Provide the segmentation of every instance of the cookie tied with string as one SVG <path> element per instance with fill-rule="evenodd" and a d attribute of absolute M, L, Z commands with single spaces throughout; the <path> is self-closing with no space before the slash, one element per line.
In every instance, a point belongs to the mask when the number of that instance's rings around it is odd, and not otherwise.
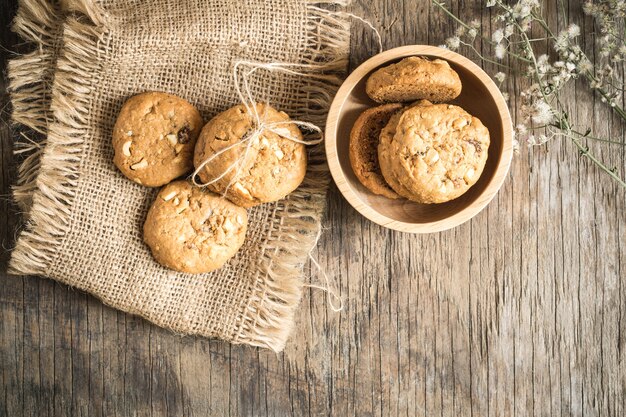
<path fill-rule="evenodd" d="M 238 105 L 217 115 L 203 127 L 197 142 L 194 155 L 194 165 L 196 169 L 194 179 L 197 185 L 206 186 L 211 190 L 221 194 L 237 205 L 248 208 L 264 203 L 280 200 L 296 189 L 304 179 L 307 163 L 305 144 L 302 134 L 296 123 L 285 113 L 277 110 L 266 104 L 258 103 L 250 106 Z"/>

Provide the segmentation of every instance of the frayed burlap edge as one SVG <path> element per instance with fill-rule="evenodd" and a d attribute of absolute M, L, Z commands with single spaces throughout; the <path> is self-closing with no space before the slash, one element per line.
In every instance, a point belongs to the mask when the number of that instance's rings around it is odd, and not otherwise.
<path fill-rule="evenodd" d="M 50 95 L 49 109 L 45 108 L 46 98 L 31 105 L 13 100 L 20 97 L 24 89 L 29 89 L 28 79 L 20 83 L 19 78 L 29 76 L 20 72 L 29 68 L 23 57 L 13 59 L 9 65 L 9 75 L 14 87 L 11 93 L 13 108 L 13 122 L 25 124 L 23 119 L 35 112 L 34 116 L 41 117 L 46 125 L 47 136 L 44 147 L 39 143 L 31 161 L 24 161 L 19 173 L 18 186 L 14 192 L 16 200 L 30 198 L 24 194 L 29 192 L 32 202 L 28 215 L 28 220 L 17 241 L 10 260 L 8 273 L 22 275 L 45 274 L 49 266 L 53 263 L 68 228 L 82 154 L 82 144 L 88 129 L 88 113 L 91 85 L 98 60 L 91 58 L 98 55 L 104 30 L 89 23 L 85 23 L 74 17 L 68 17 L 66 21 L 58 23 L 63 44 L 61 53 L 57 53 L 55 66 L 53 57 L 48 61 L 39 63 L 53 66 L 52 84 L 42 96 Z M 51 35 L 45 32 L 49 26 L 37 26 L 40 21 L 54 22 L 54 18 L 60 19 L 46 1 L 21 0 L 19 9 L 30 11 L 14 21 L 14 30 L 19 33 L 29 33 L 36 42 Z M 82 1 L 67 1 L 62 4 L 62 10 L 80 10 L 71 6 Z M 49 78 L 42 81 L 44 87 Z M 36 77 L 31 82 L 39 82 Z M 36 21 L 28 20 L 37 17 Z"/>
<path fill-rule="evenodd" d="M 94 73 L 98 60 L 94 59 L 106 43 L 106 16 L 89 0 L 75 0 L 64 3 L 64 9 L 83 13 L 90 18 L 89 24 L 70 17 L 63 27 L 63 53 L 58 57 L 50 107 L 54 122 L 48 124 L 47 144 L 42 150 L 35 176 L 20 173 L 20 181 L 32 191 L 32 205 L 28 223 L 18 239 L 9 264 L 9 272 L 15 274 L 44 274 L 54 259 L 68 228 L 81 159 L 83 139 L 87 133 L 90 83 L 95 80 L 87 75 Z M 242 312 L 235 337 L 231 342 L 269 348 L 277 352 L 282 351 L 292 328 L 295 310 L 300 300 L 303 286 L 302 273 L 303 266 L 315 244 L 325 206 L 325 196 L 330 179 L 322 145 L 310 150 L 308 173 L 301 187 L 288 198 L 276 204 L 275 208 L 280 220 L 274 223 L 254 279 L 253 294 Z M 308 1 L 307 12 L 307 46 L 300 63 L 316 65 L 303 89 L 306 112 L 304 116 L 313 123 L 323 126 L 330 103 L 341 82 L 340 76 L 346 71 L 349 42 L 349 25 L 347 21 L 313 6 L 322 4 L 344 6 L 346 1 Z M 33 25 L 25 19 L 15 23 L 17 31 Z M 14 121 L 21 123 L 25 114 L 19 108 L 14 111 Z M 42 6 L 40 13 L 47 13 L 41 1 L 27 2 L 31 7 Z M 17 80 L 19 73 L 14 69 L 11 77 Z M 21 86 L 15 85 L 14 94 L 21 92 Z M 20 62 L 11 65 L 19 68 Z"/>
<path fill-rule="evenodd" d="M 28 215 L 32 202 L 32 196 L 36 186 L 36 180 L 40 165 L 41 154 L 45 146 L 48 126 L 51 120 L 50 109 L 50 92 L 56 66 L 56 59 L 61 37 L 60 33 L 63 20 L 63 13 L 60 5 L 42 0 L 20 1 L 12 28 L 22 39 L 34 46 L 33 51 L 9 61 L 7 74 L 8 82 L 7 90 L 10 95 L 12 106 L 12 121 L 31 130 L 21 131 L 14 144 L 14 151 L 22 160 L 19 166 L 17 183 L 12 187 L 15 201 L 24 214 Z"/>

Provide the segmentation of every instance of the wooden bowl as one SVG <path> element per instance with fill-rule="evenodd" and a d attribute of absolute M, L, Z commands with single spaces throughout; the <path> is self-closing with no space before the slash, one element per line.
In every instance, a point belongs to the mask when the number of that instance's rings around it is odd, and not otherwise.
<path fill-rule="evenodd" d="M 511 118 L 504 98 L 492 79 L 479 67 L 468 59 L 454 52 L 436 47 L 423 45 L 411 45 L 388 50 L 369 59 L 352 72 L 339 89 L 330 108 L 326 126 L 325 143 L 327 159 L 333 178 L 342 194 L 353 207 L 368 219 L 382 226 L 396 230 L 413 233 L 429 233 L 441 231 L 454 227 L 472 218 L 488 204 L 500 188 L 508 172 L 512 156 L 512 129 Z M 446 59 L 452 68 L 459 74 L 463 86 L 461 95 L 451 103 L 456 104 L 480 119 L 490 132 L 490 143 L 486 165 L 479 181 L 460 197 L 449 202 L 437 204 L 419 204 L 404 199 L 394 200 L 373 194 L 360 183 L 353 172 L 349 158 L 349 136 L 354 122 L 363 110 L 378 105 L 365 94 L 365 84 L 368 77 L 375 70 L 410 56 L 417 56 Z"/>

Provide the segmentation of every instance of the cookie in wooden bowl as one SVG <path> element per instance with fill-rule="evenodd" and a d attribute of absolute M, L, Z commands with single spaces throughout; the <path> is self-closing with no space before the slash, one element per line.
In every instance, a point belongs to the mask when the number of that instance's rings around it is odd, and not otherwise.
<path fill-rule="evenodd" d="M 353 126 L 350 135 L 350 142 L 349 153 L 351 166 L 358 180 L 368 189 L 375 194 L 384 196 L 393 199 L 401 198 L 385 181 L 380 170 L 378 159 L 378 148 L 380 132 L 389 121 L 392 116 L 397 113 L 403 108 L 402 104 L 396 103 L 391 103 L 367 109 L 360 114 Z"/>
<path fill-rule="evenodd" d="M 378 103 L 393 102 L 405 102 L 425 99 L 435 102 L 445 102 L 454 99 L 460 95 L 462 88 L 461 80 L 457 72 L 452 69 L 447 61 L 442 59 L 431 59 L 415 56 L 411 56 L 393 64 L 381 68 L 372 73 L 367 80 L 365 88 L 369 97 Z"/>
<path fill-rule="evenodd" d="M 433 104 L 426 100 L 421 100 L 406 107 L 399 103 L 390 103 L 367 109 L 361 113 L 353 125 L 350 135 L 349 155 L 352 168 L 360 183 L 373 193 L 392 199 L 401 198 L 386 182 L 381 172 L 378 157 L 379 134 L 393 116 L 399 117 L 405 109 L 414 106 Z"/>
<path fill-rule="evenodd" d="M 444 104 L 436 104 L 428 106 L 413 106 L 399 115 L 392 117 L 381 133 L 378 150 L 381 171 L 386 181 L 399 195 L 418 203 L 443 203 L 459 197 L 477 182 L 486 164 L 490 140 L 489 131 L 478 118 L 471 115 L 459 106 Z"/>

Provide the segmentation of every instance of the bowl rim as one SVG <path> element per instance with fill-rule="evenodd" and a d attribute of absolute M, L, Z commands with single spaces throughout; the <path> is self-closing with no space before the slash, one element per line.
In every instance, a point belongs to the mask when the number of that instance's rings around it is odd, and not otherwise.
<path fill-rule="evenodd" d="M 487 206 L 501 188 L 510 168 L 513 151 L 513 132 L 511 115 L 503 95 L 492 79 L 476 64 L 469 59 L 450 50 L 428 45 L 407 45 L 387 50 L 371 57 L 360 65 L 347 77 L 338 90 L 330 107 L 326 122 L 325 135 L 325 150 L 330 171 L 334 181 L 343 196 L 358 212 L 371 221 L 384 227 L 402 232 L 415 233 L 435 233 L 455 227 L 471 219 Z M 411 223 L 393 219 L 379 212 L 363 202 L 357 195 L 344 174 L 337 154 L 337 132 L 339 117 L 349 93 L 359 81 L 373 70 L 391 61 L 416 55 L 424 55 L 444 59 L 471 71 L 486 88 L 496 104 L 502 125 L 503 142 L 499 162 L 494 174 L 481 194 L 468 206 L 448 217 L 435 221 L 423 223 Z"/>

